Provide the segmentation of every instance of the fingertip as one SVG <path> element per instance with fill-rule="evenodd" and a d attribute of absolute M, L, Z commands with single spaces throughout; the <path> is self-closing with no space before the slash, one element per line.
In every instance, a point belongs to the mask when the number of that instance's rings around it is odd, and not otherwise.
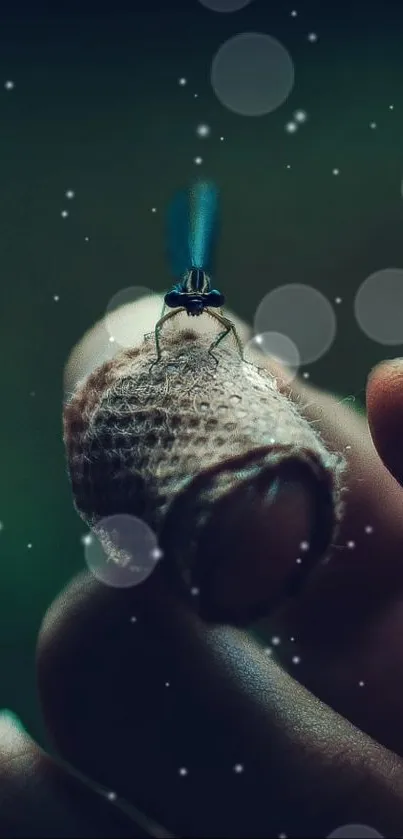
<path fill-rule="evenodd" d="M 398 358 L 381 362 L 369 373 L 366 392 L 366 400 L 368 423 L 373 441 L 379 455 L 387 468 L 399 483 L 403 483 L 403 448 L 401 442 L 401 430 L 403 426 L 403 359 Z"/>

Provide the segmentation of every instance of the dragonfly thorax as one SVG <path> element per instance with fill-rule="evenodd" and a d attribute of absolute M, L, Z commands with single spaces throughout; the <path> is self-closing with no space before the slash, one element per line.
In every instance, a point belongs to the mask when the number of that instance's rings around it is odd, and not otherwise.
<path fill-rule="evenodd" d="M 192 267 L 186 273 L 183 280 L 182 287 L 183 292 L 190 294 L 208 294 L 211 289 L 211 285 L 210 278 L 203 269 Z"/>

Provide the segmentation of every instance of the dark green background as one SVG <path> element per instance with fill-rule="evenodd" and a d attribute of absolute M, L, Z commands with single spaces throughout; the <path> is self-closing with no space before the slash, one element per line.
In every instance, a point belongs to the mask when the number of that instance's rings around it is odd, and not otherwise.
<path fill-rule="evenodd" d="M 16 710 L 35 737 L 44 738 L 35 692 L 34 647 L 40 620 L 55 594 L 84 563 L 80 536 L 86 530 L 74 512 L 66 476 L 61 434 L 62 373 L 70 348 L 103 312 L 113 294 L 130 285 L 145 285 L 161 292 L 170 282 L 164 255 L 163 213 L 173 192 L 202 171 L 216 180 L 221 189 L 224 221 L 218 273 L 230 307 L 249 320 L 265 292 L 285 282 L 306 282 L 343 301 L 338 310 L 338 338 L 328 355 L 309 368 L 313 382 L 362 399 L 367 369 L 384 356 L 401 353 L 373 343 L 360 332 L 354 320 L 352 304 L 356 290 L 367 275 L 382 268 L 403 266 L 401 178 L 403 170 L 403 15 L 390 3 L 358 3 L 323 9 L 324 4 L 255 2 L 236 14 L 218 15 L 193 0 L 180 4 L 140 0 L 130 13 L 116 2 L 108 13 L 99 2 L 95 8 L 59 4 L 53 13 L 36 6 L 0 13 L 0 153 L 1 413 L 0 550 L 0 704 Z M 285 43 L 295 62 L 296 83 L 290 99 L 275 113 L 259 119 L 242 118 L 226 111 L 215 98 L 209 83 L 210 61 L 223 41 L 240 31 L 265 31 Z M 297 107 L 307 110 L 310 120 L 294 137 L 286 134 L 283 127 Z M 212 136 L 206 140 L 197 139 L 194 128 L 202 121 L 212 125 Z M 317 44 L 306 41 L 310 30 L 319 33 Z M 202 154 L 204 167 L 194 167 L 193 157 Z M 14 91 L 3 89 L 6 78 L 15 81 Z M 72 202 L 63 197 L 69 187 L 77 194 Z M 189 79 L 186 88 L 178 87 L 179 76 Z M 71 212 L 66 220 L 59 215 L 64 207 Z M 299 17 L 289 17 L 294 4 Z"/>

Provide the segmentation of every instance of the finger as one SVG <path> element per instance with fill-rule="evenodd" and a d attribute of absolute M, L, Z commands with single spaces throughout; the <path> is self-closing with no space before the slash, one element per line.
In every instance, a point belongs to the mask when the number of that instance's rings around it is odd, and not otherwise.
<path fill-rule="evenodd" d="M 366 396 L 369 426 L 376 448 L 386 467 L 399 483 L 403 484 L 403 447 L 401 442 L 403 423 L 403 359 L 394 359 L 380 364 L 372 371 L 368 379 Z"/>
<path fill-rule="evenodd" d="M 139 828 L 104 797 L 79 781 L 62 768 L 42 751 L 22 728 L 18 720 L 8 712 L 1 712 L 0 717 L 0 836 L 9 839 L 13 837 L 75 837 L 82 839 L 86 837 L 141 837 L 150 835 Z"/>
<path fill-rule="evenodd" d="M 85 577 L 77 579 L 52 607 L 43 626 L 38 648 L 39 683 L 46 720 L 62 756 L 102 784 L 117 791 L 180 836 L 271 836 L 279 834 L 325 836 L 341 824 L 367 823 L 387 835 L 399 835 L 403 826 L 403 779 L 401 762 L 321 704 L 272 662 L 244 632 L 228 627 L 206 627 L 155 578 L 144 585 L 142 595 L 136 590 L 116 591 Z"/>

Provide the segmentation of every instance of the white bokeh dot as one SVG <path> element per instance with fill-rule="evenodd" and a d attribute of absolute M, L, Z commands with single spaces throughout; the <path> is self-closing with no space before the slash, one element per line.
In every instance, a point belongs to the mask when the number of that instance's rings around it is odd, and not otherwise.
<path fill-rule="evenodd" d="M 403 270 L 396 268 L 387 268 L 373 273 L 362 283 L 356 295 L 354 303 L 354 313 L 359 326 L 367 336 L 378 343 L 385 345 L 395 345 L 403 343 Z"/>
<path fill-rule="evenodd" d="M 201 138 L 205 138 L 209 136 L 211 132 L 211 130 L 210 126 L 204 123 L 202 123 L 197 126 L 196 130 L 196 134 Z"/>
<path fill-rule="evenodd" d="M 84 545 L 84 553 L 87 566 L 94 576 L 106 585 L 117 588 L 128 588 L 143 583 L 153 572 L 158 565 L 157 540 L 155 534 L 144 521 L 133 516 L 125 514 L 119 514 L 102 519 L 92 529 L 91 537 L 87 539 Z"/>
<path fill-rule="evenodd" d="M 294 119 L 297 123 L 301 124 L 306 122 L 308 118 L 307 112 L 301 109 L 298 109 L 294 114 Z"/>
<path fill-rule="evenodd" d="M 151 289 L 139 286 L 133 286 L 121 290 L 112 297 L 107 306 L 104 318 L 104 324 L 111 342 L 117 344 L 119 347 L 128 348 L 133 346 L 133 313 L 132 304 L 140 299 L 153 293 Z"/>
<path fill-rule="evenodd" d="M 287 99 L 294 85 L 294 66 L 290 55 L 284 46 L 277 40 L 266 34 L 252 32 L 239 34 L 227 40 L 220 48 L 213 59 L 211 70 L 211 82 L 216 95 L 220 102 L 231 111 L 244 116 L 259 116 L 273 112 Z"/>
<path fill-rule="evenodd" d="M 244 347 L 244 356 L 247 361 L 249 353 L 261 352 L 267 357 L 276 360 L 286 367 L 282 379 L 289 383 L 295 378 L 300 364 L 300 358 L 298 350 L 296 346 L 290 338 L 278 332 L 265 332 L 254 336 Z"/>
<path fill-rule="evenodd" d="M 299 354 L 301 364 L 308 364 L 322 357 L 328 350 L 333 342 L 336 335 L 336 319 L 334 310 L 329 301 L 321 292 L 310 286 L 296 283 L 281 286 L 271 291 L 263 298 L 256 311 L 254 319 L 254 333 L 260 334 L 274 330 L 288 337 L 295 345 Z"/>

